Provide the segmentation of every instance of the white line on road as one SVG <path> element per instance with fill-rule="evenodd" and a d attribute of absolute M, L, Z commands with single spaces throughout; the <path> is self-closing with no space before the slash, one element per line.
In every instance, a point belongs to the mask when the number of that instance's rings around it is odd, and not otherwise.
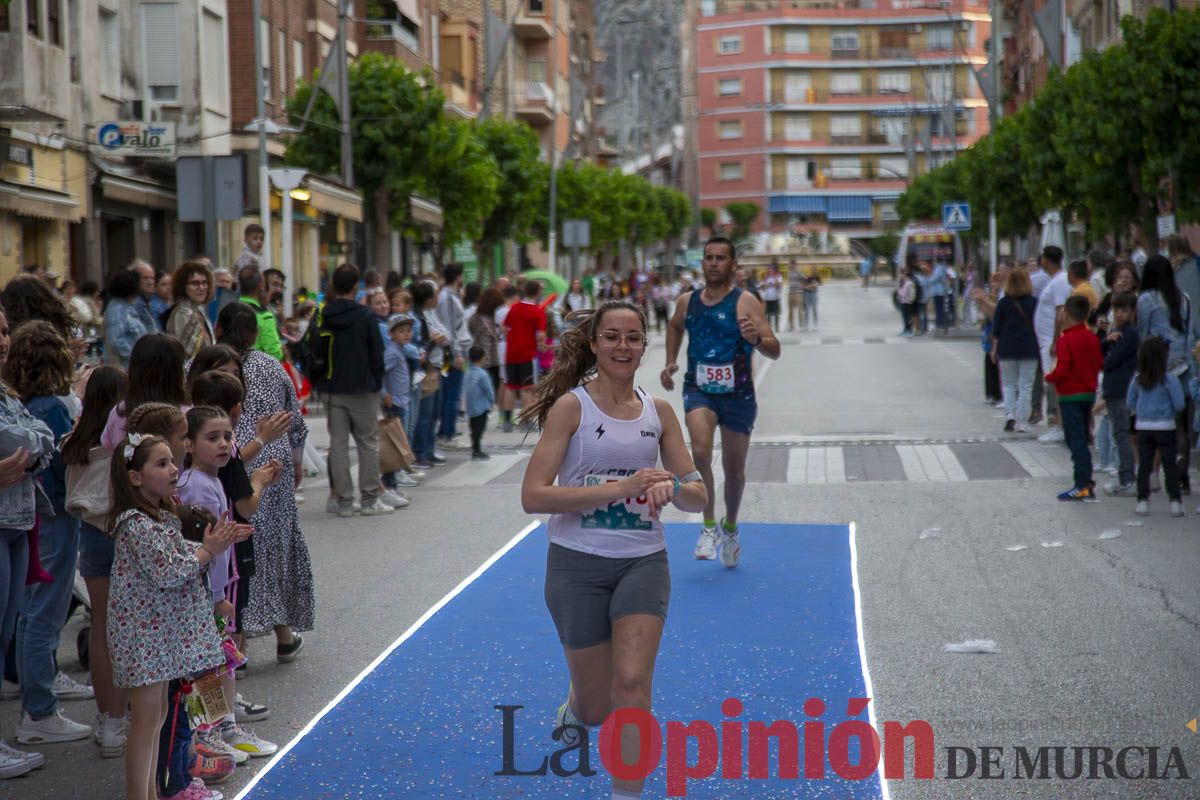
<path fill-rule="evenodd" d="M 1051 473 L 1040 464 L 1028 451 L 1023 443 L 1017 442 L 1005 442 L 1002 446 L 1029 475 L 1036 478 L 1050 477 Z"/>
<path fill-rule="evenodd" d="M 493 453 L 490 461 L 468 461 L 427 483 L 430 487 L 441 488 L 471 486 L 482 486 L 503 474 L 520 461 L 528 457 L 528 454 L 522 453 L 503 454 Z"/>
<path fill-rule="evenodd" d="M 961 464 L 948 445 L 933 445 L 932 450 L 950 482 L 965 482 L 969 480 L 968 476 Z"/>
<path fill-rule="evenodd" d="M 274 767 L 307 735 L 311 732 L 324 716 L 331 711 L 393 652 L 419 630 L 426 622 L 540 525 L 542 521 L 538 520 L 530 523 L 429 609 L 340 692 L 286 745 L 258 772 L 253 776 L 249 784 L 238 793 L 236 800 L 243 800 L 263 778 Z"/>
<path fill-rule="evenodd" d="M 787 471 L 787 484 L 803 484 L 807 482 L 807 467 L 809 448 L 790 448 L 789 453 Z"/>
<path fill-rule="evenodd" d="M 910 445 L 896 445 L 896 451 L 900 458 L 905 474 L 907 480 L 911 482 L 927 482 L 929 479 L 915 450 L 914 446 Z"/>
<path fill-rule="evenodd" d="M 822 484 L 826 483 L 826 454 L 824 448 L 811 448 L 809 454 L 807 464 L 806 482 L 810 484 Z"/>
<path fill-rule="evenodd" d="M 871 727 L 876 731 L 880 730 L 876 712 L 877 700 L 874 690 L 867 659 L 860 587 L 856 538 L 856 523 L 852 521 L 848 526 L 848 536 L 850 556 L 850 566 L 853 592 L 857 641 L 866 698 L 872 698 L 867 708 Z M 880 759 L 877 771 L 881 789 L 881 800 L 891 800 L 889 786 L 885 777 L 883 760 Z"/>
<path fill-rule="evenodd" d="M 829 447 L 824 449 L 826 450 L 826 481 L 829 483 L 845 483 L 846 481 L 843 449 L 840 447 Z"/>

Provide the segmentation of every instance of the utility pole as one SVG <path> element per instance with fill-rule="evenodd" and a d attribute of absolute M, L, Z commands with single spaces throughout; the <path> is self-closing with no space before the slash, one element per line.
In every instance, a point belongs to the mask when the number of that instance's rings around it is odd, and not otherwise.
<path fill-rule="evenodd" d="M 263 254 L 264 266 L 273 266 L 271 216 L 266 131 L 265 90 L 263 74 L 263 55 L 267 42 L 263 41 L 263 31 L 261 5 L 262 0 L 253 0 L 254 48 L 254 80 L 256 99 L 256 115 L 258 126 L 258 188 L 260 223 L 264 230 Z"/>
<path fill-rule="evenodd" d="M 557 18 L 558 4 L 557 0 L 550 0 L 551 39 L 549 48 L 548 71 L 549 91 L 552 116 L 552 122 L 550 128 L 550 181 L 548 223 L 548 269 L 552 272 L 556 271 L 557 231 L 556 207 L 557 199 L 557 132 L 559 99 L 557 90 L 558 78 L 556 54 L 558 33 Z"/>
<path fill-rule="evenodd" d="M 990 0 L 989 11 L 991 17 L 990 30 L 990 69 L 989 80 L 991 84 L 991 96 L 989 106 L 989 133 L 994 134 L 1001 113 L 1000 100 L 1000 70 L 999 66 L 1000 54 L 999 20 L 1000 8 L 998 0 Z M 993 275 L 998 267 L 998 247 L 997 224 L 994 201 L 989 207 L 989 269 Z"/>
<path fill-rule="evenodd" d="M 337 32 L 337 39 L 339 58 L 338 72 L 339 80 L 338 84 L 339 104 L 341 112 L 340 128 L 341 140 L 341 177 L 345 186 L 353 189 L 354 183 L 352 160 L 352 145 L 350 119 L 351 115 L 348 76 L 348 58 L 346 24 L 350 5 L 354 0 L 339 0 L 339 8 Z M 262 0 L 255 0 L 256 4 Z"/>

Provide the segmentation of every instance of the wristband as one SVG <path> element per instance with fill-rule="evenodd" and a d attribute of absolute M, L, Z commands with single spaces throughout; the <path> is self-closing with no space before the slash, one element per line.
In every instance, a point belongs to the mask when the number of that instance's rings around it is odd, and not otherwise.
<path fill-rule="evenodd" d="M 209 551 L 204 547 L 198 547 L 196 553 L 196 557 L 199 562 L 199 555 L 202 551 L 210 556 L 210 563 L 215 560 L 215 556 Z M 201 567 L 206 566 L 202 564 Z"/>
<path fill-rule="evenodd" d="M 678 497 L 680 490 L 681 484 L 679 478 L 672 476 L 673 486 L 673 497 Z"/>
<path fill-rule="evenodd" d="M 260 436 L 256 436 L 252 438 L 251 442 L 255 442 L 259 445 L 260 449 L 265 447 L 265 443 Z"/>
<path fill-rule="evenodd" d="M 683 483 L 698 481 L 702 480 L 702 474 L 697 470 L 695 470 L 683 476 L 679 480 Z"/>

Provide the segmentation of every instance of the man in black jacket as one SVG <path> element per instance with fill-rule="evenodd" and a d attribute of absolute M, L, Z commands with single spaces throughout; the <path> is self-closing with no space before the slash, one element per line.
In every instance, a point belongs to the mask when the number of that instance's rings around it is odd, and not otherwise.
<path fill-rule="evenodd" d="M 334 298 L 326 303 L 321 313 L 323 329 L 332 334 L 330 357 L 331 375 L 324 389 L 328 397 L 328 426 L 330 438 L 329 468 L 332 493 L 336 499 L 338 516 L 353 517 L 354 488 L 351 477 L 349 458 L 349 436 L 353 435 L 359 459 L 359 488 L 362 515 L 390 514 L 394 510 L 379 498 L 378 434 L 379 396 L 384 370 L 382 337 L 376 319 L 368 308 L 355 302 L 360 271 L 352 264 L 343 264 L 334 271 L 331 283 Z"/>

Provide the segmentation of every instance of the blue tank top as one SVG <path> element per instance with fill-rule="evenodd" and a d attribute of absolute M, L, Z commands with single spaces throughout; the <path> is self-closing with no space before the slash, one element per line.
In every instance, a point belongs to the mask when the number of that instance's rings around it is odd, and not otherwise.
<path fill-rule="evenodd" d="M 753 374 L 751 361 L 754 348 L 742 335 L 737 321 L 737 305 L 743 290 L 735 286 L 719 303 L 709 306 L 701 301 L 701 291 L 694 291 L 689 300 L 685 325 L 688 336 L 687 371 L 684 380 L 684 391 L 701 391 L 708 394 L 721 394 L 750 399 L 754 396 Z"/>

